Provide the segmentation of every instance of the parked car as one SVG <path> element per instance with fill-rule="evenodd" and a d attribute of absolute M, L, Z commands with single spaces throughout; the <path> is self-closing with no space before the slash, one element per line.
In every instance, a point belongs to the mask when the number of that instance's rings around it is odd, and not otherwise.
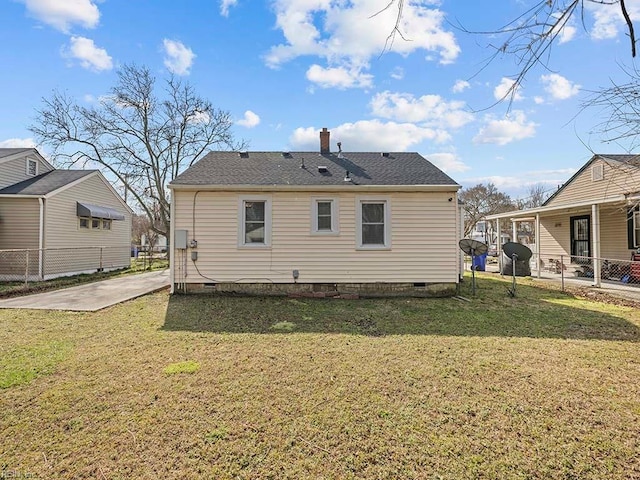
<path fill-rule="evenodd" d="M 493 257 L 497 257 L 498 255 L 497 245 L 495 244 L 491 244 L 488 246 L 487 255 Z"/>

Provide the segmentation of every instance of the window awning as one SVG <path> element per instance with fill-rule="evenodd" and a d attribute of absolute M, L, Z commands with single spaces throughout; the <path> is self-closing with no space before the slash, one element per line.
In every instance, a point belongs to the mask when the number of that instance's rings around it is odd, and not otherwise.
<path fill-rule="evenodd" d="M 105 219 L 118 220 L 124 220 L 125 216 L 114 208 L 94 205 L 92 204 L 77 202 L 77 216 L 82 217 L 89 217 Z"/>

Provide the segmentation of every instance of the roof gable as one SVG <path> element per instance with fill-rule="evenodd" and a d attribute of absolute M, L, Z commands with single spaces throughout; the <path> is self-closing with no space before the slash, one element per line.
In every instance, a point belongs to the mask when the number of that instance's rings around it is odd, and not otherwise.
<path fill-rule="evenodd" d="M 544 202 L 542 206 L 560 205 L 577 201 L 600 200 L 608 196 L 628 193 L 635 190 L 631 187 L 638 184 L 637 180 L 640 176 L 640 155 L 596 154 L 584 165 L 566 182 Z M 603 178 L 599 181 L 592 181 L 590 167 L 599 163 L 603 165 Z"/>
<path fill-rule="evenodd" d="M 353 152 L 318 154 L 318 152 L 248 152 L 214 151 L 209 153 L 172 181 L 170 185 L 203 185 L 310 186 L 367 185 L 437 185 L 459 187 L 456 182 L 426 159 L 417 153 L 406 152 L 382 153 L 376 152 Z M 345 182 L 347 172 L 350 180 Z"/>

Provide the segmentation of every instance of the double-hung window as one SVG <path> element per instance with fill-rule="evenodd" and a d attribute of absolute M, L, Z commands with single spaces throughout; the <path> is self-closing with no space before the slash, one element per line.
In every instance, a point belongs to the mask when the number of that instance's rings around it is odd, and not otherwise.
<path fill-rule="evenodd" d="M 636 248 L 640 247 L 640 211 L 636 210 L 634 211 L 633 212 L 633 218 L 634 244 L 635 248 Z"/>
<path fill-rule="evenodd" d="M 37 160 L 27 158 L 26 171 L 27 175 L 32 176 L 37 176 L 38 172 L 38 164 Z"/>
<path fill-rule="evenodd" d="M 338 234 L 338 200 L 329 198 L 312 198 L 312 211 L 311 215 L 312 221 L 312 234 Z"/>
<path fill-rule="evenodd" d="M 267 197 L 242 197 L 240 200 L 239 213 L 239 246 L 253 247 L 270 246 L 271 242 L 271 200 Z"/>
<path fill-rule="evenodd" d="M 386 249 L 391 247 L 390 228 L 390 210 L 389 201 L 385 199 L 375 199 L 361 198 L 357 200 L 357 247 L 363 249 Z"/>

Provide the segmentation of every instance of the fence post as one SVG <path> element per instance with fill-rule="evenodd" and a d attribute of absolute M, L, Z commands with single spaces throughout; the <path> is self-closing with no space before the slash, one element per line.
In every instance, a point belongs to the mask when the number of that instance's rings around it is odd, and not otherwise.
<path fill-rule="evenodd" d="M 565 291 L 564 280 L 564 269 L 565 271 L 564 264 L 564 255 L 560 255 L 560 260 L 561 280 L 561 288 L 563 292 Z"/>
<path fill-rule="evenodd" d="M 25 287 L 29 286 L 28 285 L 29 264 L 29 250 L 26 250 L 26 256 L 25 279 Z"/>

